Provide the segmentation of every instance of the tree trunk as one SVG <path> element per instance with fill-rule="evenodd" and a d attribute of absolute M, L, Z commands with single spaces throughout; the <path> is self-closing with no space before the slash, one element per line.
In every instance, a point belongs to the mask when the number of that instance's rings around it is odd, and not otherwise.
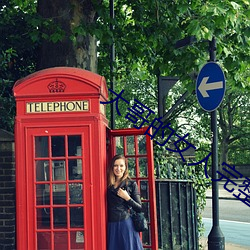
<path fill-rule="evenodd" d="M 232 133 L 232 124 L 231 126 L 232 120 L 232 114 L 229 112 L 230 108 L 227 104 L 224 108 L 224 109 L 221 107 L 220 106 L 218 110 L 219 112 L 219 123 L 221 131 L 221 137 L 219 149 L 220 155 L 219 166 L 218 170 L 226 175 L 228 174 L 226 172 L 222 170 L 223 166 L 222 165 L 223 162 L 228 163 L 228 154 L 230 141 L 229 141 L 231 133 Z M 227 113 L 227 115 L 224 114 Z M 224 111 L 226 110 L 227 112 Z"/>
<path fill-rule="evenodd" d="M 219 171 L 224 173 L 224 171 L 222 169 L 223 166 L 222 165 L 223 162 L 228 163 L 228 153 L 229 145 L 227 141 L 228 140 L 222 140 L 220 146 L 220 154 L 219 167 Z"/>
<path fill-rule="evenodd" d="M 38 61 L 37 68 L 42 69 L 51 67 L 62 66 L 76 67 L 86 69 L 96 73 L 97 69 L 97 48 L 95 36 L 89 34 L 89 32 L 85 32 L 90 26 L 92 24 L 96 22 L 96 11 L 91 0 L 38 0 L 38 14 L 45 20 L 52 20 L 54 25 L 46 27 L 44 24 L 41 31 L 46 39 L 43 39 L 38 53 Z M 58 33 L 62 35 L 61 41 L 56 41 Z M 77 27 L 78 32 L 75 31 Z"/>

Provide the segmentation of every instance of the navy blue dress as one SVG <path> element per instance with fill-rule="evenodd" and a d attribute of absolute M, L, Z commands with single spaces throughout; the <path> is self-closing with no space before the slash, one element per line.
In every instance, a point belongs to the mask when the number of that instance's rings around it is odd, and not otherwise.
<path fill-rule="evenodd" d="M 132 207 L 136 211 L 141 211 L 141 203 L 137 185 L 135 182 L 130 180 L 128 185 L 121 184 L 118 188 L 109 187 L 107 192 L 108 206 L 108 250 L 143 250 L 142 243 L 139 234 L 135 229 L 128 209 Z M 127 190 L 131 198 L 131 201 L 126 201 L 119 197 L 116 193 L 120 187 L 121 187 Z"/>

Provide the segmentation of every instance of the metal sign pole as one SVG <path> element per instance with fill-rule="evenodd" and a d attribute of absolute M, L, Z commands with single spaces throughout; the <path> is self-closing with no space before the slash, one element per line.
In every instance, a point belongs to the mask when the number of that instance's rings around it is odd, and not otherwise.
<path fill-rule="evenodd" d="M 208 250 L 225 250 L 225 239 L 219 225 L 219 203 L 218 182 L 213 180 L 212 185 L 212 207 L 213 221 L 213 225 L 211 230 L 208 236 Z M 217 111 L 215 108 L 215 110 L 211 112 L 211 128 L 213 136 L 212 145 L 212 179 L 217 179 L 218 177 L 217 173 L 218 169 L 218 140 L 217 117 Z M 216 49 L 216 42 L 214 37 L 209 43 L 210 61 L 216 61 L 215 53 Z"/>
<path fill-rule="evenodd" d="M 110 48 L 110 87 L 113 92 L 115 87 L 114 80 L 114 72 L 115 54 L 115 48 L 114 37 Z M 114 28 L 114 24 L 113 24 L 115 16 L 114 9 L 114 0 L 110 0 L 109 5 L 110 3 L 110 30 L 113 34 Z M 113 102 L 110 107 L 111 117 L 111 129 L 115 129 L 115 102 Z"/>

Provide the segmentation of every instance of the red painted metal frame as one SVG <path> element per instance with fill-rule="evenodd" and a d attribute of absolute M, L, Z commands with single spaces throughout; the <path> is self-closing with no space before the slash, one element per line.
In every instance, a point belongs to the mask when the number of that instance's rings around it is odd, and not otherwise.
<path fill-rule="evenodd" d="M 156 199 L 155 184 L 154 169 L 153 150 L 153 146 L 152 141 L 148 135 L 146 137 L 146 155 L 140 155 L 140 157 L 147 157 L 148 165 L 148 177 L 139 177 L 139 170 L 140 169 L 136 168 L 136 177 L 135 179 L 139 185 L 140 180 L 148 180 L 149 184 L 149 195 L 150 217 L 150 222 L 149 226 L 151 230 L 151 245 L 145 245 L 144 248 L 146 249 L 148 248 L 154 250 L 158 250 L 158 237 L 157 228 Z M 126 136 L 135 136 L 144 135 L 148 127 L 143 128 L 139 129 L 130 128 L 124 129 L 110 130 L 109 132 L 111 147 L 111 153 L 110 157 L 113 157 L 116 153 L 116 146 L 115 137 L 121 136 L 125 137 Z M 138 154 L 137 156 L 138 149 L 138 145 L 135 141 L 135 153 L 134 158 L 138 161 Z M 126 143 L 124 143 L 124 155 L 128 158 L 127 154 Z M 150 130 L 149 133 L 153 133 Z M 139 166 L 137 161 L 137 166 Z M 131 154 L 130 157 L 133 157 Z"/>
<path fill-rule="evenodd" d="M 27 167 L 31 170 L 27 172 L 28 178 L 27 186 L 29 201 L 27 205 L 30 222 L 30 228 L 28 245 L 28 249 L 37 249 L 36 243 L 37 241 L 37 236 L 36 232 L 48 232 L 52 235 L 50 240 L 51 244 L 50 249 L 56 250 L 54 247 L 54 243 L 53 232 L 63 232 L 67 233 L 67 243 L 72 241 L 70 232 L 84 231 L 85 243 L 85 249 L 92 249 L 92 244 L 89 239 L 93 233 L 93 216 L 91 216 L 92 205 L 91 198 L 91 189 L 89 188 L 91 185 L 91 174 L 85 166 L 88 166 L 90 157 L 89 148 L 85 146 L 89 144 L 89 129 L 87 125 L 82 127 L 70 127 L 67 134 L 65 132 L 65 128 L 27 128 L 27 147 L 29 154 L 27 162 Z M 36 158 L 34 150 L 34 140 L 35 136 L 65 136 L 65 140 L 70 135 L 81 135 L 82 141 L 82 151 L 83 153 L 81 157 L 76 157 L 82 159 L 84 181 L 82 181 L 83 187 L 83 197 L 84 201 L 82 206 L 84 210 L 84 221 L 87 226 L 87 230 L 83 229 L 86 226 L 74 228 L 70 227 L 69 218 L 70 218 L 69 209 L 71 207 L 78 207 L 81 205 L 70 205 L 67 199 L 64 207 L 68 208 L 67 211 L 67 228 L 52 229 L 53 213 L 51 213 L 50 222 L 50 229 L 38 229 L 36 221 L 37 215 L 36 208 L 44 208 L 44 205 L 36 205 L 36 184 L 45 184 L 44 181 L 36 181 L 35 170 L 35 160 L 45 160 L 44 158 Z M 68 179 L 67 162 L 68 159 L 75 159 L 75 157 L 64 156 L 57 158 L 64 158 L 66 163 L 66 181 L 55 182 L 58 184 L 66 184 L 66 197 L 69 197 L 68 183 L 81 183 L 78 181 L 70 180 Z M 51 210 L 52 206 L 52 190 L 50 187 L 50 204 L 45 207 Z M 49 157 L 46 157 L 46 160 L 52 160 L 50 151 Z M 67 152 L 67 141 L 65 144 L 65 152 Z M 46 182 L 48 184 L 52 183 L 51 177 L 49 181 Z M 53 207 L 63 207 L 59 205 L 53 205 Z M 52 178 L 52 169 L 50 169 L 50 175 Z M 67 250 L 71 250 L 69 243 Z M 51 150 L 50 143 L 49 144 L 49 149 Z"/>

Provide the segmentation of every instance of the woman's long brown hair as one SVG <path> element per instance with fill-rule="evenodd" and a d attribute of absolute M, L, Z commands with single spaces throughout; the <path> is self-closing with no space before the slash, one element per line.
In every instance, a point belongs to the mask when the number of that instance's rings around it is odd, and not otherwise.
<path fill-rule="evenodd" d="M 128 166 L 128 162 L 126 158 L 124 157 L 126 156 L 120 155 L 115 155 L 112 159 L 109 165 L 107 173 L 107 178 L 108 186 L 111 186 L 115 184 L 115 176 L 113 171 L 114 167 L 114 165 L 115 161 L 119 159 L 123 159 L 125 163 L 126 168 L 122 178 L 121 177 L 121 182 L 127 179 L 130 179 L 129 175 Z"/>

